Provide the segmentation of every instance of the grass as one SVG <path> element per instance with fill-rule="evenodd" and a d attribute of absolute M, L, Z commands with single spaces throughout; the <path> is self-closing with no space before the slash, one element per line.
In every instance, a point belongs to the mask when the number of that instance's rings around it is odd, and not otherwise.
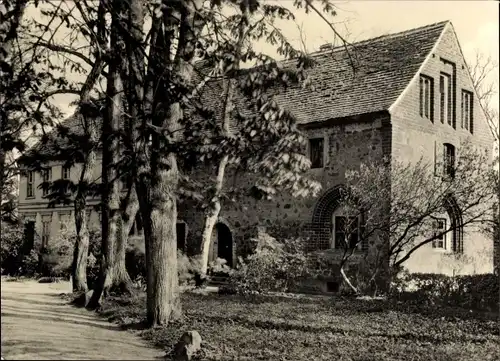
<path fill-rule="evenodd" d="M 446 361 L 499 360 L 500 348 L 498 323 L 494 314 L 471 313 L 467 310 L 437 308 L 439 311 L 382 300 L 359 300 L 343 298 L 310 297 L 296 298 L 257 296 L 248 297 L 211 294 L 207 295 L 184 293 L 182 299 L 184 319 L 165 328 L 144 329 L 140 326 L 145 316 L 145 294 L 126 299 L 108 299 L 103 306 L 103 315 L 127 328 L 139 329 L 140 335 L 156 346 L 169 350 L 185 330 L 197 330 L 203 338 L 203 351 L 199 356 L 199 360 L 336 360 L 355 361 L 382 360 L 386 361 L 405 360 Z"/>

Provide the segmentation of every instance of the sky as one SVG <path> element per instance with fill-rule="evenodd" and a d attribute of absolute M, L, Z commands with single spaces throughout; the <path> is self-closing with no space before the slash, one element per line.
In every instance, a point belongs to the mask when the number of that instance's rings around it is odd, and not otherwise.
<path fill-rule="evenodd" d="M 367 1 L 340 1 L 334 2 L 337 9 L 337 15 L 332 20 L 337 31 L 350 42 L 360 41 L 369 38 L 410 29 L 446 20 L 451 20 L 466 58 L 469 62 L 474 59 L 477 52 L 499 63 L 499 2 L 482 0 L 470 1 Z M 294 9 L 296 21 L 283 23 L 279 25 L 294 45 L 301 47 L 305 43 L 305 50 L 310 51 L 319 50 L 320 45 L 331 42 L 335 36 L 330 28 L 317 14 L 311 13 L 307 14 L 302 10 Z M 72 109 L 68 104 L 73 98 L 63 96 L 57 99 L 64 111 L 69 114 Z M 491 73 L 487 81 L 495 83 L 497 90 L 499 81 L 498 66 L 495 72 Z M 293 8 L 293 0 L 281 0 L 275 1 L 291 9 Z M 494 96 L 492 105 L 497 111 L 499 107 L 499 98 Z M 272 53 L 271 48 L 261 45 L 262 50 Z"/>

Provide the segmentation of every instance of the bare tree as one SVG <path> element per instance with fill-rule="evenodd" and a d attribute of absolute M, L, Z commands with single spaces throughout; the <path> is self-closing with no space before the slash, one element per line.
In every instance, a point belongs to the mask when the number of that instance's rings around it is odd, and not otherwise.
<path fill-rule="evenodd" d="M 492 206 L 495 200 L 494 184 L 498 180 L 485 151 L 475 150 L 468 144 L 462 144 L 459 155 L 456 159 L 448 159 L 436 165 L 431 164 L 423 159 L 416 163 L 378 161 L 362 164 L 359 170 L 353 170 L 346 173 L 346 190 L 343 194 L 341 203 L 352 222 L 344 222 L 341 231 L 346 237 L 340 248 L 344 250 L 341 265 L 345 265 L 351 256 L 364 244 L 374 240 L 375 245 L 389 243 L 388 250 L 377 255 L 373 272 L 378 272 L 380 266 L 388 261 L 394 275 L 414 253 L 424 246 L 438 242 L 446 235 L 462 232 L 469 227 L 492 222 Z M 448 246 L 458 253 L 462 252 L 460 241 L 457 237 L 455 243 Z M 449 217 L 452 221 L 439 223 L 443 217 Z M 368 252 L 362 255 L 366 258 L 374 255 Z M 360 291 L 351 284 L 351 288 L 356 292 Z M 349 285 L 350 283 L 343 272 L 342 275 Z"/>
<path fill-rule="evenodd" d="M 480 52 L 476 52 L 475 60 L 467 63 L 473 82 L 474 87 L 476 90 L 480 104 L 485 112 L 489 125 L 497 141 L 499 140 L 500 134 L 498 110 L 494 109 L 491 104 L 492 100 L 498 93 L 497 84 L 489 79 L 494 71 L 498 69 L 498 65 L 490 56 L 486 56 Z"/>

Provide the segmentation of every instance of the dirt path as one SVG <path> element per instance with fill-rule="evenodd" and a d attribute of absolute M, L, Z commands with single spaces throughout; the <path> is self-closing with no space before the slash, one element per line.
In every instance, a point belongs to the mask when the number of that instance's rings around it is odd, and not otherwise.
<path fill-rule="evenodd" d="M 3 358 L 7 360 L 29 359 L 34 360 L 64 359 L 69 360 L 148 360 L 163 359 L 164 352 L 147 346 L 140 338 L 126 331 L 120 330 L 118 326 L 114 325 L 83 309 L 74 308 L 61 299 L 59 295 L 70 290 L 69 283 L 40 284 L 33 281 L 23 282 L 7 282 L 1 281 L 1 353 Z"/>

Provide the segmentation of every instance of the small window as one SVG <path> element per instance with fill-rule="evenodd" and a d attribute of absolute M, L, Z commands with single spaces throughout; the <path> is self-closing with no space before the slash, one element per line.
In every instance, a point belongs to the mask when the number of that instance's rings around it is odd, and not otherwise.
<path fill-rule="evenodd" d="M 443 124 L 446 121 L 449 125 L 453 125 L 452 118 L 452 80 L 450 75 L 445 73 L 441 73 L 440 76 L 440 119 Z"/>
<path fill-rule="evenodd" d="M 323 168 L 324 164 L 324 139 L 322 138 L 318 138 L 314 139 L 310 139 L 309 142 L 309 149 L 311 165 L 311 168 Z"/>
<path fill-rule="evenodd" d="M 34 197 L 34 173 L 33 171 L 29 171 L 27 175 L 27 189 L 26 194 L 27 192 L 27 198 Z"/>
<path fill-rule="evenodd" d="M 71 179 L 70 178 L 70 167 L 67 167 L 63 166 L 62 169 L 62 179 L 67 180 Z"/>
<path fill-rule="evenodd" d="M 435 220 L 434 225 L 434 237 L 437 237 L 432 243 L 433 248 L 440 249 L 446 249 L 446 236 L 445 232 L 447 228 L 446 227 L 446 219 L 442 218 L 440 218 Z"/>
<path fill-rule="evenodd" d="M 434 88 L 433 79 L 427 76 L 421 75 L 420 78 L 420 116 L 433 121 L 434 119 L 433 115 L 434 111 L 433 101 L 434 97 Z"/>
<path fill-rule="evenodd" d="M 351 249 L 359 247 L 358 243 L 359 243 L 360 230 L 359 223 L 359 217 L 335 216 L 335 234 L 334 245 L 335 249 L 345 249 L 346 245 Z"/>
<path fill-rule="evenodd" d="M 455 174 L 455 148 L 452 144 L 445 143 L 444 146 L 444 161 L 443 166 L 444 176 L 453 179 Z"/>
<path fill-rule="evenodd" d="M 52 170 L 51 168 L 47 168 L 42 171 L 42 178 L 44 183 L 49 182 L 51 182 L 52 178 Z M 49 193 L 49 189 L 47 188 L 43 188 L 42 193 L 43 191 L 43 196 L 47 196 Z"/>
<path fill-rule="evenodd" d="M 473 96 L 472 92 L 466 90 L 462 90 L 461 107 L 461 126 L 466 129 L 473 133 Z"/>

